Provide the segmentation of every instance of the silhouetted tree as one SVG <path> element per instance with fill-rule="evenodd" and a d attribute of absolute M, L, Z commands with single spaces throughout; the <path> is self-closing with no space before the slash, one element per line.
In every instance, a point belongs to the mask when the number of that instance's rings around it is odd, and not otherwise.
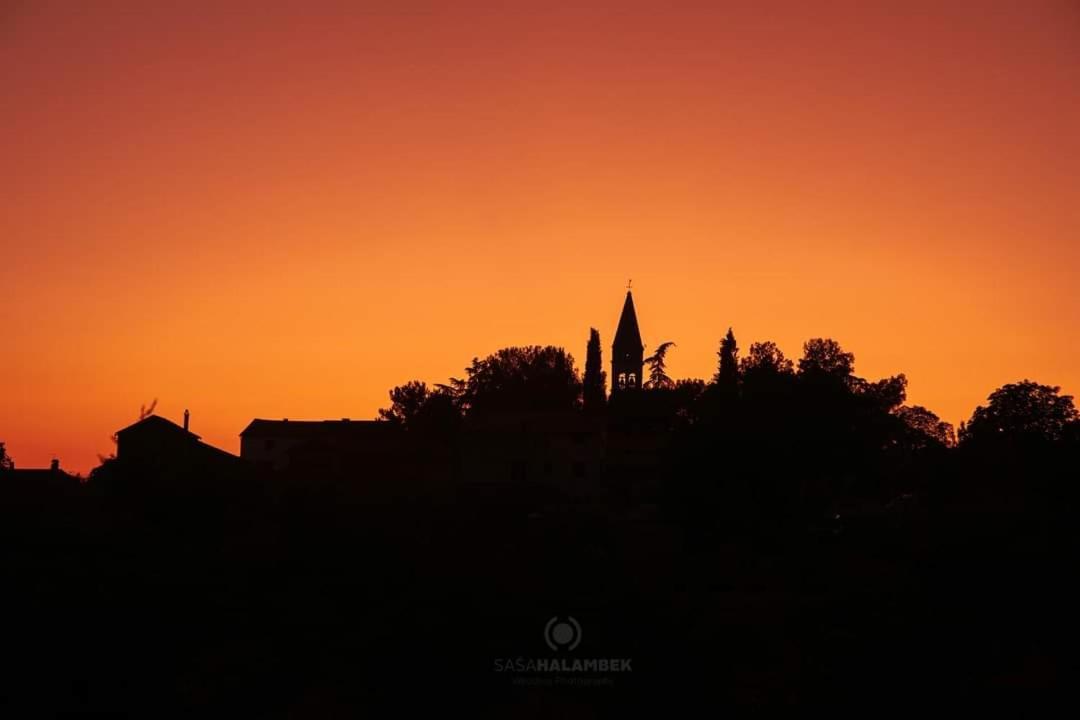
<path fill-rule="evenodd" d="M 804 342 L 803 355 L 798 364 L 799 374 L 809 376 L 828 376 L 846 380 L 852 375 L 854 368 L 854 355 L 844 351 L 838 342 L 831 339 L 815 338 Z"/>
<path fill-rule="evenodd" d="M 0 442 L 0 471 L 9 470 L 13 468 L 14 464 L 12 458 L 7 454 L 5 444 L 6 443 Z"/>
<path fill-rule="evenodd" d="M 918 449 L 935 443 L 944 447 L 953 447 L 956 442 L 956 434 L 951 424 L 941 420 L 936 414 L 922 406 L 899 406 L 895 411 L 896 416 L 902 420 L 905 426 L 909 430 L 914 441 L 913 445 Z"/>
<path fill-rule="evenodd" d="M 696 378 L 680 379 L 675 382 L 674 390 L 678 393 L 682 393 L 690 402 L 698 397 L 705 391 L 706 385 L 704 380 Z"/>
<path fill-rule="evenodd" d="M 674 382 L 666 373 L 666 355 L 669 349 L 675 346 L 674 342 L 668 341 L 660 344 L 654 353 L 643 361 L 649 366 L 649 371 L 650 375 L 649 380 L 645 383 L 645 387 L 651 389 L 662 389 L 674 387 Z"/>
<path fill-rule="evenodd" d="M 894 376 L 876 381 L 868 381 L 861 378 L 851 377 L 852 388 L 856 394 L 869 401 L 874 408 L 886 412 L 890 412 L 901 406 L 906 398 L 906 392 L 907 380 L 904 374 Z"/>
<path fill-rule="evenodd" d="M 732 329 L 730 328 L 721 343 L 718 353 L 718 369 L 714 381 L 721 389 L 732 390 L 737 386 L 739 373 L 738 366 L 738 346 Z"/>
<path fill-rule="evenodd" d="M 1007 384 L 990 394 L 988 406 L 977 406 L 969 422 L 961 426 L 960 442 L 964 443 L 999 440 L 1004 438 L 1055 441 L 1062 439 L 1069 425 L 1078 420 L 1078 414 L 1072 396 L 1059 394 L 1061 387 L 1042 385 L 1026 379 L 1018 383 Z"/>
<path fill-rule="evenodd" d="M 747 355 L 739 363 L 739 371 L 744 378 L 751 375 L 761 374 L 782 375 L 789 375 L 793 373 L 793 362 L 786 358 L 778 346 L 772 341 L 752 343 Z"/>
<path fill-rule="evenodd" d="M 430 394 L 419 415 L 408 429 L 423 433 L 452 433 L 459 425 L 462 419 L 462 413 L 458 398 L 453 392 L 442 385 L 437 385 L 435 390 Z"/>
<path fill-rule="evenodd" d="M 378 412 L 380 419 L 406 428 L 420 413 L 432 394 L 427 385 L 421 381 L 410 381 L 403 385 L 397 386 L 388 392 L 392 403 L 389 408 L 381 408 Z"/>
<path fill-rule="evenodd" d="M 391 407 L 378 410 L 380 419 L 400 426 L 409 431 L 422 432 L 435 432 L 451 430 L 460 419 L 461 415 L 453 387 L 449 385 L 437 385 L 433 391 L 423 381 L 411 381 L 403 385 L 395 387 L 390 391 Z"/>
<path fill-rule="evenodd" d="M 489 411 L 523 411 L 572 409 L 577 407 L 582 387 L 571 355 L 561 348 L 550 346 L 505 347 L 483 359 L 475 358 L 468 369 L 462 401 L 468 413 L 481 413 Z"/>
<path fill-rule="evenodd" d="M 466 381 L 460 378 L 450 377 L 447 383 L 435 383 L 436 390 L 451 399 L 459 410 L 463 408 L 464 399 L 466 388 Z"/>
<path fill-rule="evenodd" d="M 600 336 L 598 330 L 590 327 L 590 335 L 587 347 L 586 361 L 583 382 L 583 398 L 584 408 L 588 411 L 592 411 L 602 408 L 606 402 L 606 373 L 602 368 L 602 360 Z"/>
<path fill-rule="evenodd" d="M 675 397 L 675 415 L 678 420 L 684 422 L 692 422 L 694 417 L 693 413 L 695 406 L 705 394 L 707 387 L 706 381 L 700 379 L 680 379 L 675 382 L 672 392 Z"/>

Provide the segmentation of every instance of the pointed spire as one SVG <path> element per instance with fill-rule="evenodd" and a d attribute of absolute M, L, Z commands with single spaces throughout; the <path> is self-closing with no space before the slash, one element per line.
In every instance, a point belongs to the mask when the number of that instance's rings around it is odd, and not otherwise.
<path fill-rule="evenodd" d="M 628 289 L 613 343 L 613 348 L 625 350 L 642 351 L 644 348 L 639 329 L 631 291 Z"/>

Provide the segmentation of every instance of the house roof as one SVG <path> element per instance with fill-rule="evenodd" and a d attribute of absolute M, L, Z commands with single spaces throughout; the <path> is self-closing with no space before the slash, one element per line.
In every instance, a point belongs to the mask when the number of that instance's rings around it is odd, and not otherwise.
<path fill-rule="evenodd" d="M 372 420 L 328 420 L 310 421 L 253 419 L 241 433 L 241 437 L 263 437 L 314 438 L 347 435 L 351 436 L 393 432 L 395 428 L 389 423 Z"/>
<path fill-rule="evenodd" d="M 165 432 L 173 432 L 188 436 L 192 439 L 198 440 L 199 436 L 168 420 L 157 415 L 151 415 L 116 432 L 118 436 L 134 430 L 151 430 Z"/>
<path fill-rule="evenodd" d="M 613 348 L 640 350 L 645 348 L 640 333 L 631 291 L 628 290 L 613 342 Z"/>
<path fill-rule="evenodd" d="M 34 481 L 45 481 L 59 479 L 77 481 L 78 477 L 61 469 L 39 468 L 26 469 L 16 468 L 0 472 L 0 478 L 5 478 L 17 480 Z"/>

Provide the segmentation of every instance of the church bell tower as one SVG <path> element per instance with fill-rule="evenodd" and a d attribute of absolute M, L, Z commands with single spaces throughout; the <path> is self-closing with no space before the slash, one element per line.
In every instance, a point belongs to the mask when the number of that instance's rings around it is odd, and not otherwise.
<path fill-rule="evenodd" d="M 640 390 L 642 382 L 643 360 L 644 345 L 641 338 L 631 291 L 628 288 L 612 346 L 612 371 L 611 375 L 612 389 L 612 396 L 627 391 Z"/>

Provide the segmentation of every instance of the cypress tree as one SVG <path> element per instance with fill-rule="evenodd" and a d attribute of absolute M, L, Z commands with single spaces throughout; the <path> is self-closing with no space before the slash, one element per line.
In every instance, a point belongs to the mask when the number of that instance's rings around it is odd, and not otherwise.
<path fill-rule="evenodd" d="M 601 345 L 599 332 L 594 328 L 590 328 L 590 335 L 587 347 L 586 359 L 583 382 L 583 398 L 584 406 L 587 411 L 594 411 L 602 408 L 606 401 L 606 374 L 602 369 Z"/>
<path fill-rule="evenodd" d="M 719 359 L 718 368 L 714 381 L 721 389 L 732 390 L 736 388 L 738 383 L 738 348 L 733 331 L 730 327 L 720 345 L 720 349 L 717 354 Z"/>

